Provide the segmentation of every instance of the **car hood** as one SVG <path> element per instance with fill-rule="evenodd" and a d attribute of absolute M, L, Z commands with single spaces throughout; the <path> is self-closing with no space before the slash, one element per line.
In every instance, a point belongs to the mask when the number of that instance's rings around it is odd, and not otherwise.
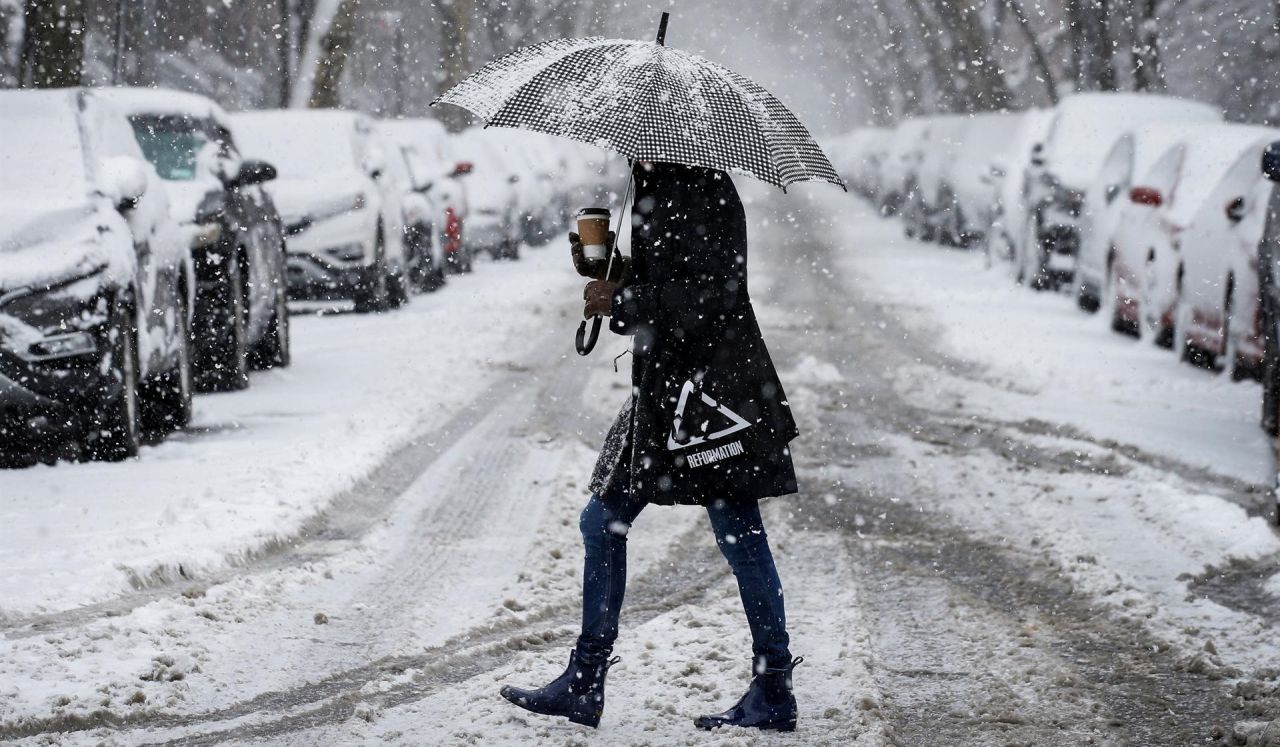
<path fill-rule="evenodd" d="M 117 213 L 96 210 L 92 202 L 79 204 L 36 206 L 0 206 L 0 290 L 47 285 L 100 269 L 106 279 L 124 283 L 132 275 L 136 259 L 128 226 Z"/>
<path fill-rule="evenodd" d="M 335 173 L 311 178 L 280 178 L 268 183 L 267 188 L 284 222 L 288 224 L 307 218 L 317 220 L 346 212 L 352 209 L 357 197 L 365 193 L 365 181 L 360 175 L 353 173 Z"/>

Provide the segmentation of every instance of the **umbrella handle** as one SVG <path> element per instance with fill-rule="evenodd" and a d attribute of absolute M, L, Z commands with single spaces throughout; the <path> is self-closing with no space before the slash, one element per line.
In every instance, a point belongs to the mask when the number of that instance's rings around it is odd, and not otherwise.
<path fill-rule="evenodd" d="M 584 356 L 589 355 L 593 350 L 598 339 L 602 323 L 602 318 L 598 316 L 591 318 L 592 326 L 589 338 L 586 331 L 587 321 L 583 320 L 578 328 L 575 339 L 575 346 L 579 355 Z"/>

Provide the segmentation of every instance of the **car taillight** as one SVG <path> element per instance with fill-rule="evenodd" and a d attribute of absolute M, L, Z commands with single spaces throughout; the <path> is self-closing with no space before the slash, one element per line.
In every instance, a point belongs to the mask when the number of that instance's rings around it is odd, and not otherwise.
<path fill-rule="evenodd" d="M 452 207 L 447 207 L 445 213 L 444 237 L 446 238 L 445 245 L 445 251 L 451 253 L 457 252 L 461 247 L 461 239 L 462 223 L 456 212 Z"/>

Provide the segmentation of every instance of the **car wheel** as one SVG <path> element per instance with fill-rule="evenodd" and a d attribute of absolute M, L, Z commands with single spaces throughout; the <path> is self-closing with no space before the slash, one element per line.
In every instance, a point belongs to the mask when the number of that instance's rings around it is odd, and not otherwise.
<path fill-rule="evenodd" d="M 290 338 L 290 321 L 286 289 L 282 280 L 277 282 L 277 290 L 272 317 L 269 322 L 266 333 L 261 341 L 254 346 L 251 355 L 251 363 L 255 369 L 260 370 L 289 366 L 291 357 Z"/>
<path fill-rule="evenodd" d="M 249 381 L 248 310 L 245 295 L 243 267 L 238 253 L 233 253 L 221 278 L 203 301 L 197 301 L 197 339 L 200 343 L 200 353 L 197 359 L 195 382 L 199 391 L 233 391 L 247 388 Z"/>
<path fill-rule="evenodd" d="M 86 442 L 86 451 L 90 458 L 103 461 L 120 461 L 137 456 L 140 447 L 142 427 L 138 394 L 139 372 L 137 338 L 134 318 L 128 308 L 117 303 L 113 309 L 111 326 L 108 334 L 111 339 L 109 371 L 112 377 L 120 383 L 122 391 L 110 401 L 102 402 L 89 425 Z"/>
<path fill-rule="evenodd" d="M 1021 270 L 1023 277 L 1023 282 L 1034 290 L 1040 291 L 1048 289 L 1050 285 L 1045 266 L 1044 248 L 1039 235 L 1037 219 L 1034 215 L 1028 218 L 1026 233 L 1023 244 L 1023 266 Z"/>
<path fill-rule="evenodd" d="M 389 308 L 398 308 L 405 305 L 410 301 L 411 295 L 410 282 L 408 276 L 403 272 L 390 274 L 388 279 L 389 297 Z"/>
<path fill-rule="evenodd" d="M 175 339 L 177 346 L 176 359 L 172 368 L 144 384 L 142 388 L 141 405 L 142 422 L 145 429 L 164 432 L 182 429 L 190 423 L 192 412 L 192 396 L 193 392 L 190 325 L 185 300 L 179 302 L 176 313 L 178 317 Z"/>
<path fill-rule="evenodd" d="M 382 311 L 389 307 L 390 299 L 389 275 L 385 262 L 385 249 L 383 229 L 379 224 L 375 239 L 375 259 L 373 264 L 367 268 L 361 281 L 354 290 L 355 311 L 359 313 L 366 313 Z"/>

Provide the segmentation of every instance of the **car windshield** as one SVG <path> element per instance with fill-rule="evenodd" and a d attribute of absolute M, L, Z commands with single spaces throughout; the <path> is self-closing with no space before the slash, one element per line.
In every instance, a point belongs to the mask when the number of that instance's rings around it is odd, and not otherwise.
<path fill-rule="evenodd" d="M 205 146 L 215 141 L 210 126 L 188 117 L 166 116 L 135 116 L 130 118 L 131 125 L 144 155 L 153 165 L 161 178 L 171 181 L 188 181 L 196 179 L 199 174 L 199 156 Z"/>
<path fill-rule="evenodd" d="M 89 191 L 85 154 L 76 114 L 69 106 L 44 106 L 53 102 L 40 102 L 40 106 L 7 106 L 0 103 L 0 173 L 6 177 L 0 180 L 0 203 L 15 206 L 29 206 L 43 204 L 63 204 L 83 201 Z"/>
<path fill-rule="evenodd" d="M 336 119 L 323 120 L 312 116 L 245 115 L 242 126 L 236 129 L 237 142 L 243 153 L 253 157 L 268 160 L 276 167 L 280 176 L 287 178 L 306 178 L 333 172 L 358 168 L 353 138 L 346 124 Z"/>

